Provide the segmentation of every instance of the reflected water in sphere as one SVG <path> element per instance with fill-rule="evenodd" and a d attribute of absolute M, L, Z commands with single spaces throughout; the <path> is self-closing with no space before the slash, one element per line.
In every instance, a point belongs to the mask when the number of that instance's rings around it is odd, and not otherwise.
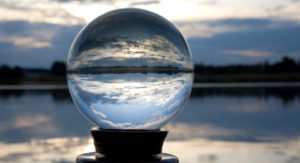
<path fill-rule="evenodd" d="M 83 28 L 74 40 L 68 55 L 67 70 L 68 72 L 67 77 L 70 93 L 74 102 L 81 112 L 93 123 L 103 129 L 157 129 L 164 125 L 178 114 L 183 108 L 190 94 L 193 81 L 193 63 L 189 48 L 184 38 L 174 25 L 162 17 L 148 11 L 137 9 L 123 9 L 110 12 L 98 17 Z"/>

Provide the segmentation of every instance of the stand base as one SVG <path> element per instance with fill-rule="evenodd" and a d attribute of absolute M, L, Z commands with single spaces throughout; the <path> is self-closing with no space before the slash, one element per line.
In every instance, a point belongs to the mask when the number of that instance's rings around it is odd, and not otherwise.
<path fill-rule="evenodd" d="M 83 154 L 78 156 L 76 162 L 79 163 L 129 163 L 141 163 L 139 162 L 148 163 L 177 163 L 179 162 L 177 157 L 169 154 L 161 153 L 164 140 L 167 135 L 168 131 L 164 130 L 105 130 L 97 128 L 90 129 L 90 131 L 93 138 L 96 152 Z"/>
<path fill-rule="evenodd" d="M 103 154 L 107 156 L 120 156 L 124 157 L 132 155 L 138 156 L 142 157 L 147 156 L 159 154 L 162 152 L 162 148 L 164 140 L 167 135 L 168 131 L 164 130 L 105 130 L 97 128 L 90 129 L 90 131 L 93 138 L 96 152 Z"/>
<path fill-rule="evenodd" d="M 92 153 L 88 153 L 77 156 L 76 163 L 139 163 L 143 162 L 144 163 L 177 163 L 179 162 L 177 157 L 173 155 L 164 153 L 159 154 L 147 157 L 124 157 L 106 157 L 106 156 L 99 153 L 94 152 Z"/>

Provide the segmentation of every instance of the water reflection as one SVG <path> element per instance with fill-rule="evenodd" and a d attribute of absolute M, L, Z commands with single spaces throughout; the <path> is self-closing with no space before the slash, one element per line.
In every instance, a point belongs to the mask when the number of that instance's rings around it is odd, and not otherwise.
<path fill-rule="evenodd" d="M 15 91 L 7 90 L 1 90 L 0 97 L 0 98 L 5 99 L 10 98 L 12 96 L 17 97 L 21 97 L 22 96 L 24 91 L 22 90 L 13 90 Z"/>
<path fill-rule="evenodd" d="M 26 142 L 16 143 L 0 143 L 0 148 L 6 150 L 1 150 L 0 155 L 0 162 L 12 162 L 16 163 L 20 162 L 25 163 L 23 162 L 34 163 L 34 162 L 41 163 L 51 163 L 55 162 L 60 163 L 74 163 L 76 156 L 82 153 L 87 152 L 92 150 L 88 144 L 92 144 L 92 140 L 88 138 L 74 137 L 64 137 L 60 138 L 37 139 L 33 138 Z"/>
<path fill-rule="evenodd" d="M 258 162 L 281 163 L 286 162 L 288 163 L 299 162 L 300 144 L 300 137 L 294 140 L 290 140 L 277 142 L 263 142 L 259 143 L 245 142 L 241 141 L 237 142 L 213 140 L 197 137 L 191 138 L 184 136 L 184 138 L 179 138 L 176 134 L 171 132 L 168 137 L 171 139 L 175 136 L 178 140 L 166 140 L 163 150 L 173 154 L 180 158 L 180 162 L 187 163 L 210 163 L 214 162 L 229 163 L 237 163 L 242 162 L 249 163 Z M 30 141 L 22 143 L 0 143 L 0 149 L 7 149 L 0 152 L 0 162 L 34 162 L 53 163 L 51 162 L 69 163 L 73 162 L 78 154 L 94 151 L 91 138 L 85 137 L 62 137 L 60 138 L 36 139 L 31 139 Z M 184 130 L 190 133 L 194 133 L 195 129 L 184 126 L 189 128 Z M 177 130 L 179 134 L 184 135 L 184 133 Z"/>
<path fill-rule="evenodd" d="M 253 88 L 249 89 L 245 88 L 234 89 L 229 88 L 193 90 L 193 95 L 188 102 L 184 111 L 179 115 L 177 119 L 166 126 L 170 131 L 164 146 L 164 151 L 178 156 L 181 163 L 209 163 L 213 162 L 224 163 L 256 162 L 275 163 L 290 163 L 299 162 L 300 146 L 300 112 L 299 87 L 285 88 Z M 39 162 L 43 163 L 64 162 L 74 162 L 77 155 L 83 153 L 93 151 L 93 145 L 88 130 L 91 126 L 74 107 L 66 90 L 27 91 L 21 93 L 12 91 L 0 92 L 0 148 L 5 150 L 0 150 L 0 162 Z M 287 103 L 283 103 L 281 92 L 290 92 L 294 95 Z"/>
<path fill-rule="evenodd" d="M 218 134 L 209 136 L 208 139 L 219 140 L 236 141 L 259 142 L 263 142 L 278 141 L 297 138 L 300 134 L 300 119 L 298 118 L 300 115 L 300 100 L 295 100 L 288 105 L 281 102 L 275 97 L 261 98 L 250 96 L 251 97 L 238 96 L 230 97 L 232 96 L 208 96 L 202 97 L 192 96 L 189 101 L 184 112 L 175 120 L 178 122 L 183 122 L 200 126 L 206 125 L 224 129 L 229 131 L 232 135 L 220 135 Z"/>
<path fill-rule="evenodd" d="M 270 98 L 275 98 L 281 101 L 282 101 L 283 104 L 287 104 L 292 103 L 297 100 L 300 100 L 300 87 L 292 87 L 294 86 L 288 87 L 289 86 L 282 87 L 278 86 L 266 87 L 226 87 L 221 85 L 217 87 L 219 88 L 212 87 L 208 88 L 204 88 L 198 87 L 199 88 L 194 88 L 192 92 L 192 96 L 195 96 L 203 98 L 206 97 L 235 97 L 244 98 L 253 97 L 257 99 L 258 100 L 267 100 Z M 286 107 L 284 108 L 288 108 L 290 107 Z"/>
<path fill-rule="evenodd" d="M 285 141 L 286 142 L 259 143 L 239 142 L 217 141 L 213 141 L 205 139 L 193 139 L 182 141 L 167 141 L 165 145 L 164 150 L 170 152 L 180 158 L 180 162 L 187 163 L 212 163 L 216 162 L 221 163 L 241 163 L 239 162 L 248 163 L 258 162 L 271 163 L 298 163 L 300 159 L 299 155 L 300 151 L 299 137 L 297 140 Z"/>
<path fill-rule="evenodd" d="M 92 126 L 80 115 L 76 109 L 74 109 L 74 105 L 71 100 L 69 96 L 65 98 L 69 100 L 65 100 L 61 101 L 56 98 L 53 98 L 52 93 L 58 91 L 52 90 L 54 91 L 23 91 L 22 96 L 14 96 L 14 91 L 10 91 L 11 93 L 4 92 L 5 97 L 0 96 L 0 138 L 1 142 L 10 143 L 22 142 L 26 142 L 33 138 L 52 138 L 66 136 L 85 136 L 83 137 L 90 135 L 85 131 Z M 64 90 L 64 94 L 68 94 L 68 90 Z M 0 90 L 0 94 L 4 93 Z M 80 121 L 82 123 L 77 123 Z M 9 96 L 5 95 L 9 94 Z"/>

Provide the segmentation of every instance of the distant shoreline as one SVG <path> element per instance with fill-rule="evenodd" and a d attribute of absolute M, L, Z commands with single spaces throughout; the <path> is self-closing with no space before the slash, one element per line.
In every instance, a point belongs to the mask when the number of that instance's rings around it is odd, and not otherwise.
<path fill-rule="evenodd" d="M 240 73 L 220 74 L 199 74 L 195 73 L 194 76 L 194 82 L 197 83 L 227 83 L 238 82 L 236 83 L 245 82 L 300 82 L 300 73 L 292 72 L 288 72 L 290 73 Z"/>
<path fill-rule="evenodd" d="M 261 83 L 268 82 L 300 82 L 300 73 L 294 72 L 288 72 L 286 73 L 239 73 L 217 74 L 204 74 L 194 73 L 194 83 L 239 83 L 246 82 L 244 83 L 263 82 Z M 25 77 L 17 79 L 9 79 L 7 78 L 0 80 L 0 85 L 46 85 L 56 85 L 66 84 L 66 76 L 64 75 L 59 76 L 43 75 L 38 75 L 40 76 Z M 172 75 L 172 73 L 171 73 L 167 75 Z M 184 73 L 186 72 L 181 72 Z"/>
<path fill-rule="evenodd" d="M 194 83 L 193 86 L 194 89 L 201 88 L 249 88 L 268 87 L 300 87 L 300 82 L 234 82 L 232 83 Z M 0 85 L 0 91 L 20 90 L 67 90 L 68 88 L 67 84 L 22 84 L 20 85 Z"/>

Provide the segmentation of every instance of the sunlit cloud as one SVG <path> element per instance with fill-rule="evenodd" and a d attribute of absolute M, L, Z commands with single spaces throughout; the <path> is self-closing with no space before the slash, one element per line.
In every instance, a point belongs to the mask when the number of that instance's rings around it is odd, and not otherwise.
<path fill-rule="evenodd" d="M 13 37 L 8 37 L 4 38 L 2 37 L 0 38 L 0 42 L 3 42 L 12 43 L 16 46 L 28 48 L 45 48 L 50 47 L 53 45 L 50 42 L 37 40 L 37 38 L 33 37 L 25 37 L 11 36 Z"/>
<path fill-rule="evenodd" d="M 203 20 L 221 19 L 232 18 L 276 18 L 294 20 L 300 21 L 299 12 L 300 3 L 293 3 L 284 0 L 274 1 L 270 0 L 254 1 L 241 1 L 233 0 L 217 1 L 199 0 L 197 1 L 193 0 L 175 1 L 171 0 L 151 1 L 124 1 L 116 0 L 109 3 L 106 1 L 94 3 L 96 2 L 71 3 L 67 3 L 77 9 L 78 4 L 82 4 L 84 9 L 90 7 L 90 13 L 94 13 L 97 15 L 102 14 L 112 9 L 128 7 L 137 7 L 149 10 L 157 13 L 163 16 L 172 21 Z M 74 15 L 84 18 L 87 22 L 92 20 L 92 16 L 87 12 L 81 12 L 83 11 L 88 11 L 85 9 L 81 11 L 71 9 L 71 7 L 67 10 Z M 275 12 L 271 12 L 269 11 L 281 5 L 285 7 L 284 8 Z M 97 8 L 91 7 L 94 5 L 105 6 L 107 9 L 101 8 L 101 11 L 95 9 Z M 76 12 L 80 12 L 81 16 L 76 14 Z M 287 16 L 292 15 L 294 16 Z"/>
<path fill-rule="evenodd" d="M 265 51 L 259 51 L 250 49 L 248 50 L 227 50 L 222 52 L 223 54 L 232 55 L 239 55 L 249 57 L 262 57 L 267 56 L 272 54 L 271 52 Z"/>
<path fill-rule="evenodd" d="M 62 8 L 61 4 L 48 0 L 39 1 L 29 0 L 20 1 L 16 0 L 4 0 L 0 2 L 0 20 L 3 21 L 7 21 L 22 20 L 30 22 L 43 22 L 57 24 L 63 24 L 67 25 L 82 24 L 85 22 L 82 18 L 77 17 L 67 11 L 67 10 Z"/>
<path fill-rule="evenodd" d="M 265 18 L 284 19 L 300 21 L 300 1 L 292 1 L 280 0 L 276 1 L 270 0 L 239 1 L 235 0 L 226 0 L 222 1 L 212 0 L 179 0 L 175 1 L 171 0 L 142 0 L 144 1 L 130 0 L 124 1 L 120 0 L 106 1 L 107 0 L 99 1 L 57 1 L 45 0 L 41 1 L 25 0 L 21 1 L 13 0 L 1 0 L 0 14 L 1 12 L 0 20 L 25 20 L 33 22 L 45 22 L 63 24 L 83 24 L 90 21 L 99 15 L 114 9 L 129 7 L 137 7 L 149 10 L 157 13 L 172 21 L 183 21 L 192 20 L 194 21 L 233 18 Z"/>
<path fill-rule="evenodd" d="M 216 5 L 217 2 L 218 4 L 218 0 L 202 0 L 198 2 L 198 5 Z"/>

